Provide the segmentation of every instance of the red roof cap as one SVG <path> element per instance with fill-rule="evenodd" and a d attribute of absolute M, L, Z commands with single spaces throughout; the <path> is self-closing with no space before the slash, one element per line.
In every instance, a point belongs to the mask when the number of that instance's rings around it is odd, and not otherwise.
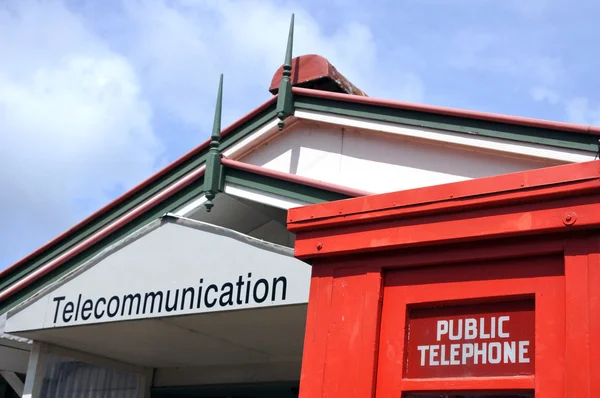
<path fill-rule="evenodd" d="M 308 88 L 319 90 L 350 94 L 362 96 L 368 96 L 364 92 L 355 86 L 347 79 L 324 57 L 314 54 L 309 54 L 294 58 L 292 61 L 292 77 L 291 75 L 292 86 Z M 269 90 L 273 94 L 277 94 L 280 82 L 282 78 L 283 64 L 274 74 Z"/>

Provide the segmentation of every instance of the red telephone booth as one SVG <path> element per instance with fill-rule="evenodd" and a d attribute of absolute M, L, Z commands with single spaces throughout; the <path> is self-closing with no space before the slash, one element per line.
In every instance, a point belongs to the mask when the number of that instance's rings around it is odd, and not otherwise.
<path fill-rule="evenodd" d="M 600 397 L 600 203 L 600 160 L 412 190 L 326 203 L 290 210 L 288 216 L 289 229 L 296 233 L 296 256 L 313 264 L 300 391 L 301 398 L 334 397 L 338 398 L 529 397 L 543 398 L 574 397 Z"/>

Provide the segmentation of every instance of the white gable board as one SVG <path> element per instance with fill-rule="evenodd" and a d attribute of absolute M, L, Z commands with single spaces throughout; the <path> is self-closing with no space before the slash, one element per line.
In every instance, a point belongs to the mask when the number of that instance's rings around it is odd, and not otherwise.
<path fill-rule="evenodd" d="M 595 154 L 564 149 L 475 136 L 471 135 L 394 125 L 381 126 L 361 121 L 361 128 L 308 120 L 299 118 L 293 127 L 243 157 L 241 161 L 270 169 L 375 193 L 391 192 L 516 172 L 568 163 L 572 161 L 583 161 L 592 160 Z M 355 120 L 335 120 L 340 123 L 345 122 L 357 124 Z"/>
<path fill-rule="evenodd" d="M 292 249 L 268 243 L 219 227 L 190 220 L 168 216 L 151 224 L 137 233 L 105 251 L 58 283 L 40 292 L 28 302 L 10 312 L 6 324 L 6 332 L 19 332 L 60 327 L 211 312 L 307 303 L 308 299 L 311 271 L 310 265 L 294 258 Z"/>

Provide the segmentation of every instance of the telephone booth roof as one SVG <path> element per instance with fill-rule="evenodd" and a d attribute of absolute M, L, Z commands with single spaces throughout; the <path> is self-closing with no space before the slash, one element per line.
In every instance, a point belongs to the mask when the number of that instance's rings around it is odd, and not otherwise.
<path fill-rule="evenodd" d="M 596 228 L 600 225 L 600 160 L 574 164 L 564 165 L 397 192 L 366 196 L 290 209 L 288 213 L 288 229 L 296 234 L 295 256 L 303 259 L 327 257 L 438 244 L 456 243 L 478 240 L 504 238 L 527 235 L 553 234 Z"/>

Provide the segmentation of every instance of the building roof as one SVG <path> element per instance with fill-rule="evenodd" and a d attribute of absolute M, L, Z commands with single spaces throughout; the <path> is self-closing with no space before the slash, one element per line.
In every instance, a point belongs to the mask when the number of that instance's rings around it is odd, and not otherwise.
<path fill-rule="evenodd" d="M 597 152 L 600 127 L 542 120 L 372 98 L 367 96 L 336 71 L 338 79 L 332 79 L 347 90 L 326 91 L 331 88 L 325 85 L 319 89 L 300 87 L 292 87 L 291 94 L 295 110 L 329 112 L 334 114 L 375 119 L 384 122 L 419 126 L 563 147 Z M 72 258 L 85 257 L 86 250 L 128 225 L 147 222 L 175 205 L 200 193 L 198 184 L 191 184 L 203 176 L 203 167 L 210 143 L 209 139 L 54 239 L 6 269 L 0 272 L 0 313 L 5 309 L 4 300 L 20 292 L 23 286 L 35 287 L 39 277 L 45 275 L 46 265 L 51 262 L 59 265 Z M 258 128 L 278 116 L 276 105 L 280 92 L 261 105 L 226 128 L 221 133 L 221 149 L 226 149 L 241 141 Z M 360 196 L 368 193 L 306 179 L 291 174 L 277 173 L 229 159 L 223 159 L 223 166 L 246 172 L 342 195 L 336 198 Z M 296 85 L 307 85 L 307 81 L 325 76 L 332 77 L 333 66 L 322 57 L 312 55 L 306 58 L 296 58 L 296 65 L 313 65 L 304 79 L 301 72 Z M 158 205 L 168 199 L 172 200 L 171 207 L 163 208 Z M 72 251 L 76 246 L 84 248 L 78 251 Z M 82 246 L 81 242 L 92 242 Z M 360 94 L 347 94 L 353 91 Z"/>

